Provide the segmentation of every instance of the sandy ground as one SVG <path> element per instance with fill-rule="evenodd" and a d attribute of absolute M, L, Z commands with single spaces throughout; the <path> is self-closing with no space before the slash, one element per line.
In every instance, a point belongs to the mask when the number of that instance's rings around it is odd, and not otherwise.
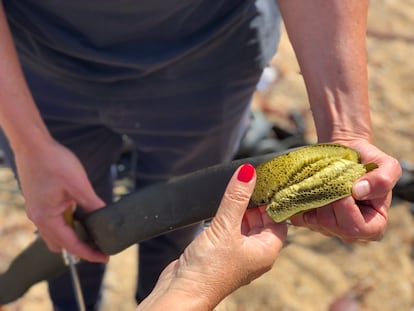
<path fill-rule="evenodd" d="M 414 310 L 414 276 L 413 265 L 414 219 L 410 212 L 408 203 L 395 201 L 390 212 L 389 226 L 383 241 L 364 244 L 345 244 L 336 239 L 325 237 L 305 229 L 291 227 L 289 231 L 289 244 L 284 248 L 273 269 L 262 277 L 232 294 L 217 307 L 217 311 L 254 311 L 259 310 L 302 311 L 329 310 L 330 305 L 339 301 L 355 301 L 354 305 L 349 304 L 346 310 L 379 311 L 398 310 L 405 311 Z M 414 115 L 411 110 L 414 106 L 414 63 L 412 59 L 414 52 L 414 0 L 376 0 L 371 2 L 369 21 L 368 48 L 370 83 L 370 95 L 375 142 L 380 148 L 399 159 L 414 163 L 414 134 L 412 130 Z M 289 42 L 284 34 L 279 52 L 272 65 L 277 69 L 278 79 L 265 94 L 256 97 L 255 107 L 260 107 L 269 111 L 269 117 L 282 124 L 288 111 L 292 109 L 301 112 L 308 122 L 307 138 L 314 141 L 315 136 L 302 79 Z M 23 200 L 17 189 L 13 176 L 7 168 L 0 168 L 0 270 L 5 269 L 10 260 L 33 239 L 33 227 L 24 216 Z M 133 299 L 135 266 L 136 256 L 136 247 L 132 247 L 112 258 L 105 279 L 102 311 L 117 310 L 133 310 L 135 305 Z M 4 307 L 5 311 L 51 311 L 44 282 L 32 287 L 26 295 L 17 301 Z"/>

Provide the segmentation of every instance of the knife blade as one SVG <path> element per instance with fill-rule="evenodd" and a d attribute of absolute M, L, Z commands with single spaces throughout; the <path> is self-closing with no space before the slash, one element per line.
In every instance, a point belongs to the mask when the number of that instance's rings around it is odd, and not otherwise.
<path fill-rule="evenodd" d="M 76 265 L 79 261 L 79 258 L 67 251 L 68 250 L 62 249 L 62 255 L 64 263 L 69 267 L 73 288 L 79 311 L 86 311 L 85 304 L 80 281 Z M 74 224 L 73 213 L 76 208 L 76 204 L 72 204 L 65 210 L 64 217 L 67 224 L 73 228 Z"/>

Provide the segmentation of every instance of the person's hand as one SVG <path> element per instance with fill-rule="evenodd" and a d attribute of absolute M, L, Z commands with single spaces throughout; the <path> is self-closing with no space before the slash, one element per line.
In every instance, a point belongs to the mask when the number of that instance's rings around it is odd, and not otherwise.
<path fill-rule="evenodd" d="M 277 224 L 268 217 L 264 207 L 246 210 L 249 200 L 254 188 L 256 177 L 254 168 L 247 163 L 236 171 L 228 185 L 216 215 L 213 219 L 211 225 L 202 232 L 185 250 L 178 260 L 174 261 L 163 271 L 155 288 L 151 295 L 139 305 L 138 310 L 152 310 L 161 309 L 165 306 L 172 310 L 211 310 L 225 297 L 238 288 L 250 282 L 270 269 L 283 245 L 287 232 L 286 223 Z"/>
<path fill-rule="evenodd" d="M 28 152 L 18 152 L 15 156 L 19 179 L 25 200 L 26 211 L 29 218 L 36 225 L 39 233 L 51 251 L 60 252 L 63 248 L 85 260 L 97 262 L 104 262 L 108 261 L 108 256 L 92 248 L 80 240 L 72 228 L 66 224 L 63 215 L 64 211 L 74 203 L 80 206 L 87 211 L 90 212 L 105 205 L 103 201 L 96 195 L 88 179 L 83 167 L 75 155 L 68 149 L 54 141 L 40 142 L 39 145 Z"/>
<path fill-rule="evenodd" d="M 336 141 L 359 151 L 363 163 L 375 162 L 379 167 L 368 173 L 359 179 L 354 185 L 352 191 L 352 196 L 342 199 L 323 207 L 293 216 L 291 219 L 292 224 L 299 226 L 303 226 L 322 233 L 329 236 L 336 236 L 347 242 L 364 241 L 373 241 L 381 239 L 386 229 L 388 213 L 390 207 L 392 195 L 392 190 L 401 175 L 401 168 L 397 160 L 381 151 L 377 148 L 368 142 L 363 140 L 357 140 L 353 141 Z"/>

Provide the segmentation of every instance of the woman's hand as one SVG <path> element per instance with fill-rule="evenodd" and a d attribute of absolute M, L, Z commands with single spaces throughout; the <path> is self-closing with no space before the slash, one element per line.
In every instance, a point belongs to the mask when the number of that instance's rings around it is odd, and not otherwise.
<path fill-rule="evenodd" d="M 63 249 L 85 260 L 97 262 L 104 262 L 108 261 L 108 256 L 92 248 L 80 240 L 72 228 L 66 224 L 63 215 L 66 209 L 75 203 L 86 211 L 90 212 L 105 205 L 103 201 L 96 195 L 88 179 L 83 167 L 75 155 L 69 150 L 53 140 L 43 140 L 33 148 L 16 153 L 15 157 L 19 179 L 24 196 L 27 215 L 37 227 L 40 234 L 51 251 L 59 252 Z"/>
<path fill-rule="evenodd" d="M 335 141 L 359 151 L 361 157 L 362 163 L 368 163 L 372 162 L 377 164 L 378 168 L 368 173 L 359 179 L 354 185 L 352 191 L 353 195 L 317 209 L 293 216 L 291 219 L 292 224 L 299 226 L 303 226 L 322 233 L 329 236 L 336 236 L 347 242 L 380 240 L 385 232 L 387 223 L 388 211 L 390 207 L 392 195 L 392 190 L 401 175 L 401 168 L 398 161 L 390 156 L 381 151 L 367 141 L 361 140 L 353 141 Z"/>
<path fill-rule="evenodd" d="M 291 0 L 278 0 L 279 5 L 289 37 L 296 55 L 306 87 L 319 142 L 337 142 L 358 150 L 364 163 L 375 162 L 379 167 L 362 177 L 353 187 L 353 196 L 314 210 L 297 215 L 291 218 L 293 224 L 310 228 L 328 235 L 338 236 L 346 241 L 369 240 L 377 240 L 381 238 L 386 228 L 387 216 L 391 201 L 391 191 L 401 174 L 401 169 L 397 160 L 385 154 L 372 145 L 372 137 L 368 91 L 368 80 L 366 42 L 366 29 L 369 0 L 332 1 L 316 0 L 311 1 Z"/>
<path fill-rule="evenodd" d="M 25 197 L 27 214 L 38 228 L 39 232 L 51 250 L 60 251 L 64 248 L 68 251 L 84 259 L 98 262 L 107 261 L 108 257 L 94 250 L 79 240 L 73 230 L 64 222 L 63 211 L 74 203 L 79 203 L 85 210 L 91 211 L 104 205 L 94 192 L 82 166 L 76 157 L 67 149 L 60 145 L 52 139 L 35 104 L 24 78 L 1 1 L 0 2 L 0 126 L 6 135 L 14 153 L 20 183 Z"/>
<path fill-rule="evenodd" d="M 264 207 L 246 210 L 251 195 L 253 191 L 256 179 L 254 168 L 247 163 L 236 171 L 228 185 L 216 215 L 209 226 L 189 245 L 179 259 L 173 262 L 163 271 L 155 288 L 151 295 L 139 305 L 138 310 L 162 310 L 164 306 L 170 310 L 211 310 L 224 298 L 238 288 L 249 283 L 270 269 L 283 245 L 287 232 L 286 223 L 277 224 L 268 217 Z"/>

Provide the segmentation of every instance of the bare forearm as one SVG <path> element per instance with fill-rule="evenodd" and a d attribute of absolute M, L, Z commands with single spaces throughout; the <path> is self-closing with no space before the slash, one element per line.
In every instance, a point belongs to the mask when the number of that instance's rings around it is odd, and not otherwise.
<path fill-rule="evenodd" d="M 341 140 L 350 138 L 371 140 L 370 119 L 369 115 L 365 36 L 368 5 L 368 0 L 312 0 L 308 1 L 298 0 L 279 0 L 279 4 L 290 40 L 293 46 L 300 65 L 305 82 L 316 125 L 319 141 Z"/>
<path fill-rule="evenodd" d="M 22 73 L 18 59 L 6 19 L 1 1 L 0 2 L 0 125 L 6 134 L 14 150 L 23 150 L 31 148 L 38 141 L 50 137 L 46 128 L 35 105 Z"/>

